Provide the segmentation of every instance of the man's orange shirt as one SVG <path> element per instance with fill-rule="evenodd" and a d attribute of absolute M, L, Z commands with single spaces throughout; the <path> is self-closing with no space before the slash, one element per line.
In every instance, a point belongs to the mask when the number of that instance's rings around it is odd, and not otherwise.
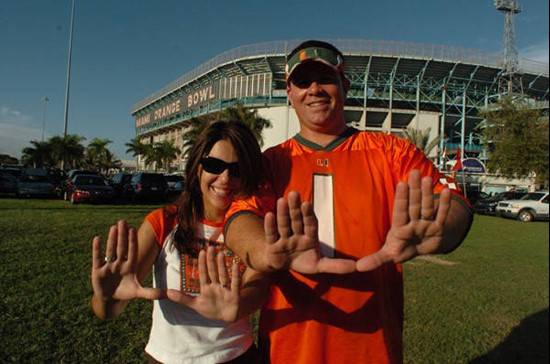
<path fill-rule="evenodd" d="M 275 200 L 293 190 L 298 191 L 302 199 L 311 201 L 319 221 L 319 236 L 324 256 L 358 259 L 382 248 L 390 228 L 395 188 L 399 181 L 406 181 L 411 169 L 419 169 L 423 176 L 432 176 L 436 195 L 448 186 L 454 196 L 468 205 L 454 181 L 440 174 L 431 162 L 411 143 L 391 135 L 358 131 L 350 128 L 342 136 L 324 148 L 297 136 L 275 147 L 269 149 L 264 153 L 268 163 L 272 193 L 261 192 L 259 196 L 243 201 L 236 201 L 231 207 L 227 218 L 246 211 L 262 215 L 273 209 Z M 260 347 L 269 352 L 272 363 L 402 363 L 403 291 L 401 264 L 386 264 L 372 272 L 343 275 L 323 274 L 305 276 L 293 271 L 282 271 L 275 274 L 269 302 L 262 309 L 260 321 Z"/>

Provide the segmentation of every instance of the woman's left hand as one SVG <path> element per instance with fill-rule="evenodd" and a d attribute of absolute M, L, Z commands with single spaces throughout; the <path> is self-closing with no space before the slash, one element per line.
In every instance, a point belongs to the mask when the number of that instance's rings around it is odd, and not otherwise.
<path fill-rule="evenodd" d="M 199 254 L 198 260 L 199 268 L 200 290 L 200 295 L 195 297 L 173 289 L 167 290 L 167 295 L 170 300 L 180 303 L 194 310 L 206 318 L 228 322 L 233 322 L 237 320 L 239 311 L 240 299 L 239 291 L 240 283 L 238 264 L 234 263 L 232 267 L 232 280 L 229 279 L 227 270 L 225 264 L 225 258 L 224 254 L 220 252 L 216 256 L 214 247 L 208 247 L 206 251 L 202 250 Z"/>

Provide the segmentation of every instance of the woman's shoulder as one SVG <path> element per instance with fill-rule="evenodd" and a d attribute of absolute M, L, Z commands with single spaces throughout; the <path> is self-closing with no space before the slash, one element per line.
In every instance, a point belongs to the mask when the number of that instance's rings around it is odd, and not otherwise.
<path fill-rule="evenodd" d="M 150 221 L 160 221 L 158 220 L 166 221 L 170 221 L 177 218 L 178 211 L 178 207 L 175 205 L 168 205 L 170 206 L 165 206 L 152 211 L 146 216 L 146 220 Z"/>

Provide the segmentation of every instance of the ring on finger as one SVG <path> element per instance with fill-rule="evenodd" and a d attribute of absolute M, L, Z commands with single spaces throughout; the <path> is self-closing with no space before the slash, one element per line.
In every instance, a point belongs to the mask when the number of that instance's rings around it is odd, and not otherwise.
<path fill-rule="evenodd" d="M 110 263 L 115 261 L 116 259 L 116 257 L 112 256 L 114 257 L 108 257 L 106 256 L 104 260 L 106 263 Z"/>
<path fill-rule="evenodd" d="M 420 218 L 421 220 L 425 220 L 429 221 L 433 220 L 433 217 L 432 216 L 428 216 L 428 217 L 421 214 Z"/>

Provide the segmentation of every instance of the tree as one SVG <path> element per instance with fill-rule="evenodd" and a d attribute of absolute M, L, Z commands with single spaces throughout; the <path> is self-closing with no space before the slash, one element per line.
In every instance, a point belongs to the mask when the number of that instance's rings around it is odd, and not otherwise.
<path fill-rule="evenodd" d="M 433 149 L 439 144 L 441 138 L 436 138 L 430 141 L 429 140 L 431 129 L 432 128 L 420 129 L 409 127 L 404 130 L 404 137 L 412 143 L 419 149 L 423 150 L 425 155 L 428 156 Z"/>
<path fill-rule="evenodd" d="M 259 116 L 257 110 L 246 109 L 240 101 L 235 107 L 230 107 L 220 112 L 221 120 L 233 120 L 240 121 L 247 125 L 251 129 L 259 144 L 263 146 L 264 143 L 262 135 L 263 128 L 268 128 L 272 126 L 271 122 L 267 119 Z"/>
<path fill-rule="evenodd" d="M 482 134 L 482 139 L 488 152 L 488 169 L 504 176 L 522 178 L 528 177 L 534 174 L 536 183 L 548 185 L 549 149 L 548 115 L 543 116 L 540 110 L 530 108 L 523 100 L 503 97 L 494 107 L 483 112 L 483 115 L 486 119 L 486 126 Z"/>
<path fill-rule="evenodd" d="M 163 157 L 161 151 L 157 146 L 158 142 L 153 144 L 147 144 L 145 158 L 145 164 L 147 165 L 154 164 L 155 173 L 156 172 L 158 171 L 158 168 L 162 168 L 163 164 Z"/>
<path fill-rule="evenodd" d="M 112 162 L 113 156 L 111 152 L 107 148 L 108 143 L 109 144 L 113 142 L 111 140 L 107 139 L 94 138 L 87 147 L 85 152 L 87 161 L 91 166 L 95 167 L 100 171 L 104 171 L 110 167 L 106 163 L 109 158 L 109 163 Z"/>
<path fill-rule="evenodd" d="M 135 137 L 129 142 L 131 143 L 125 143 L 126 148 L 126 153 L 132 153 L 132 156 L 136 158 L 136 170 L 139 169 L 139 165 L 138 160 L 136 157 L 140 156 L 145 157 L 147 153 L 148 149 L 147 144 L 142 143 L 139 137 Z"/>
<path fill-rule="evenodd" d="M 65 168 L 69 167 L 74 168 L 80 166 L 83 161 L 85 148 L 81 142 L 87 138 L 74 134 L 68 134 L 65 136 L 53 136 L 48 141 L 51 147 L 52 158 L 58 166 Z"/>
<path fill-rule="evenodd" d="M 36 140 L 29 142 L 33 145 L 30 147 L 25 147 L 22 151 L 22 163 L 28 167 L 39 168 L 47 167 L 55 165 L 55 162 L 52 157 L 52 151 L 51 144 L 46 141 L 37 141 Z"/>
<path fill-rule="evenodd" d="M 186 123 L 187 130 L 182 134 L 183 146 L 182 145 L 184 159 L 186 156 L 197 137 L 207 125 L 217 120 L 234 121 L 238 121 L 242 122 L 249 127 L 260 145 L 263 146 L 263 141 L 262 132 L 264 128 L 271 127 L 272 125 L 270 121 L 258 115 L 257 111 L 255 110 L 246 109 L 240 101 L 235 107 L 230 107 L 217 113 L 209 114 L 192 118 Z"/>
<path fill-rule="evenodd" d="M 115 156 L 110 150 L 106 149 L 106 151 L 104 163 L 106 170 L 113 168 L 120 169 L 122 166 L 122 161 Z"/>
<path fill-rule="evenodd" d="M 203 116 L 195 117 L 191 118 L 187 123 L 186 127 L 187 127 L 186 131 L 182 135 L 182 139 L 183 143 L 182 147 L 184 159 L 186 157 L 191 147 L 194 143 L 198 136 L 202 131 L 205 127 L 218 118 L 214 116 L 216 114 L 208 114 Z"/>
<path fill-rule="evenodd" d="M 0 154 L 0 164 L 18 164 L 19 162 L 19 160 L 18 159 L 7 154 Z"/>
<path fill-rule="evenodd" d="M 177 159 L 178 155 L 181 153 L 180 149 L 175 146 L 173 141 L 165 140 L 164 141 L 155 143 L 153 147 L 154 154 L 156 155 L 156 159 L 159 163 L 158 162 L 159 166 L 165 168 L 167 172 L 170 172 L 170 166 L 173 161 Z"/>

